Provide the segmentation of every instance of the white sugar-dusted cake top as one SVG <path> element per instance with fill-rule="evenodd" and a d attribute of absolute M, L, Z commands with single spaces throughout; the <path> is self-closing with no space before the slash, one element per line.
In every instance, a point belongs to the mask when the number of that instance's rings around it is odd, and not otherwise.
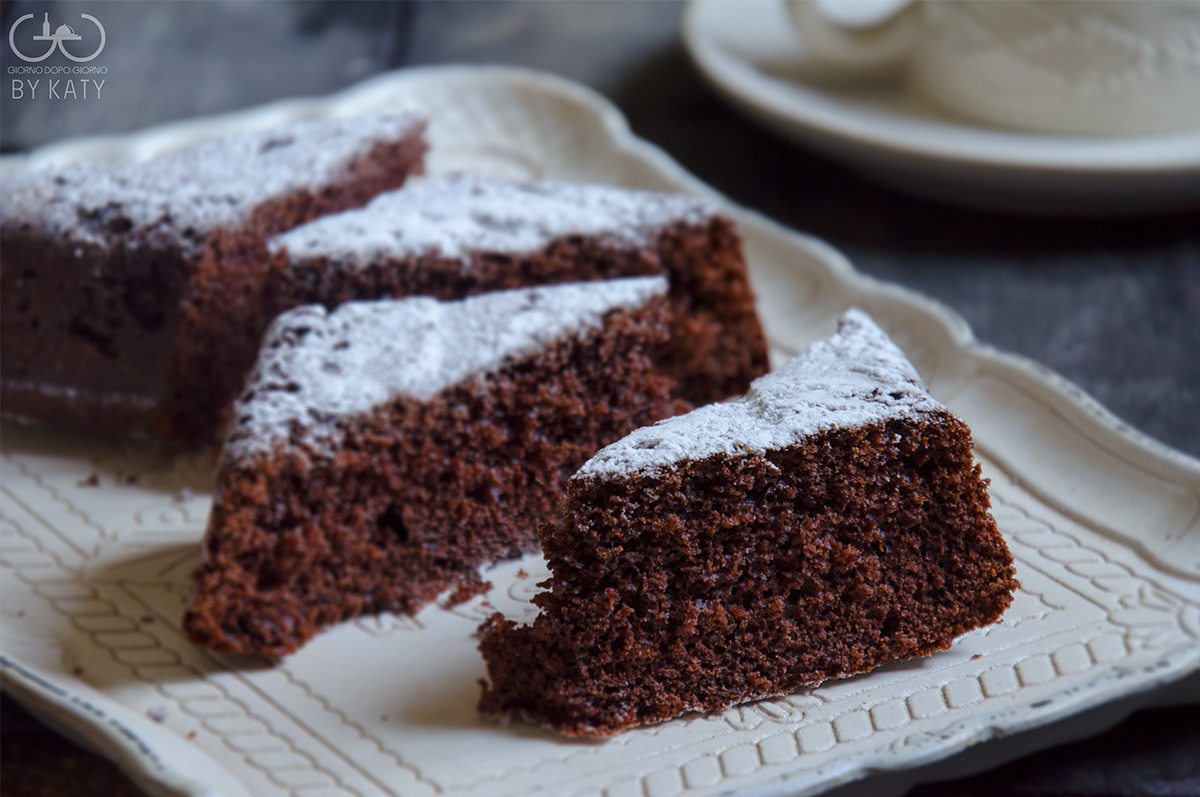
<path fill-rule="evenodd" d="M 319 305 L 296 308 L 278 317 L 265 335 L 259 361 L 236 408 L 225 456 L 237 458 L 249 453 L 268 450 L 293 437 L 320 449 L 338 438 L 338 421 L 403 396 L 425 401 L 472 376 L 493 372 L 510 358 L 531 355 L 558 339 L 599 329 L 610 310 L 637 308 L 668 291 L 663 277 L 640 277 L 497 292 L 446 303 L 425 297 L 342 304 L 331 312 Z"/>
<path fill-rule="evenodd" d="M 27 224 L 51 235 L 80 243 L 106 245 L 115 235 L 130 231 L 147 235 L 153 243 L 193 246 L 210 230 L 239 225 L 263 202 L 306 188 L 318 190 L 345 176 L 349 167 L 380 143 L 398 141 L 423 129 L 424 121 L 412 113 L 362 116 L 299 122 L 271 129 L 220 138 L 141 163 L 84 163 L 16 171 L 4 177 L 4 224 Z"/>
<path fill-rule="evenodd" d="M 943 409 L 928 393 L 913 365 L 868 315 L 853 308 L 841 317 L 836 335 L 815 344 L 773 372 L 754 380 L 748 393 L 738 400 L 704 406 L 690 413 L 643 427 L 601 450 L 579 470 L 574 478 L 607 477 L 633 473 L 653 473 L 684 461 L 701 459 L 720 454 L 757 454 L 794 445 L 814 433 L 833 428 L 853 428 L 880 421 Z"/>
<path fill-rule="evenodd" d="M 315 220 L 274 238 L 269 245 L 273 251 L 286 248 L 293 263 L 323 257 L 352 268 L 386 260 L 435 253 L 452 259 L 477 251 L 518 254 L 535 252 L 559 237 L 574 235 L 599 236 L 614 244 L 640 248 L 654 241 L 663 228 L 676 223 L 703 224 L 718 212 L 712 203 L 693 196 L 630 190 L 607 186 L 544 182 L 522 182 L 468 175 L 452 175 L 414 180 L 401 189 L 381 194 L 366 206 Z"/>

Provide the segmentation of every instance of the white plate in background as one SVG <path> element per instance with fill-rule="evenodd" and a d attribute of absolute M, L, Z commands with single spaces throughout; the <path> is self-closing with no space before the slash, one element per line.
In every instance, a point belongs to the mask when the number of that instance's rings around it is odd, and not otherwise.
<path fill-rule="evenodd" d="M 1101 213 L 1147 212 L 1200 205 L 1200 130 L 1133 137 L 1069 137 L 995 129 L 954 115 L 907 88 L 900 80 L 863 85 L 819 76 L 784 8 L 784 0 L 691 0 L 684 19 L 684 41 L 695 64 L 714 88 L 736 107 L 783 136 L 824 153 L 901 190 L 963 204 L 1039 213 Z"/>

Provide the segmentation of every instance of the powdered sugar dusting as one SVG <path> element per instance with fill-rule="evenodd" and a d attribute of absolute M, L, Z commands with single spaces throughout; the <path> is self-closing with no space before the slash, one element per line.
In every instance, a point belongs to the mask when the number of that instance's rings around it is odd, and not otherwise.
<path fill-rule="evenodd" d="M 436 253 L 452 259 L 476 250 L 515 254 L 535 252 L 557 238 L 570 235 L 603 236 L 614 244 L 641 248 L 654 241 L 663 228 L 675 223 L 704 224 L 717 213 L 715 206 L 702 199 L 686 195 L 637 191 L 606 186 L 543 182 L 519 182 L 469 175 L 453 175 L 415 180 L 399 190 L 381 194 L 365 207 L 324 217 L 274 238 L 269 245 L 273 252 L 286 247 L 293 263 L 315 258 L 327 258 L 353 268 L 391 259 Z"/>
<path fill-rule="evenodd" d="M 600 328 L 608 311 L 639 307 L 668 291 L 663 277 L 641 277 L 496 292 L 449 303 L 425 297 L 343 304 L 331 312 L 320 306 L 304 306 L 279 316 L 265 335 L 259 361 L 236 408 L 224 457 L 237 459 L 258 451 L 266 451 L 294 437 L 319 451 L 337 442 L 339 420 L 404 396 L 424 401 L 471 376 L 493 371 L 509 358 L 532 354 L 559 338 Z"/>
<path fill-rule="evenodd" d="M 271 129 L 221 138 L 141 163 L 80 163 L 42 169 L 19 170 L 5 176 L 5 224 L 26 224 L 77 244 L 108 245 L 117 235 L 140 234 L 161 245 L 197 246 L 208 231 L 240 225 L 262 202 L 307 188 L 318 190 L 341 179 L 350 165 L 380 143 L 396 141 L 421 130 L 424 122 L 415 114 L 373 115 L 300 122 Z"/>
<path fill-rule="evenodd" d="M 687 414 L 644 427 L 600 451 L 580 469 L 574 478 L 605 477 L 636 472 L 651 473 L 682 461 L 700 459 L 719 454 L 760 453 L 796 444 L 814 433 L 836 427 L 853 428 L 888 419 L 945 409 L 929 395 L 912 364 L 867 314 L 853 308 L 841 317 L 836 335 L 815 344 L 777 370 L 754 381 L 747 395 L 737 400 L 705 406 Z"/>

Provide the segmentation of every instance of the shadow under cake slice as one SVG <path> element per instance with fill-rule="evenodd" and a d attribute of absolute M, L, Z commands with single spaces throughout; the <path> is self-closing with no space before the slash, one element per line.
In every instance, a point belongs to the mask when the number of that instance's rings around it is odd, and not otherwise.
<path fill-rule="evenodd" d="M 465 596 L 484 587 L 477 567 L 537 548 L 536 527 L 555 517 L 566 480 L 595 450 L 643 424 L 687 408 L 670 396 L 671 380 L 655 372 L 646 353 L 668 336 L 665 280 L 659 276 L 491 293 L 451 303 L 425 298 L 346 303 L 333 311 L 314 305 L 280 315 L 266 337 L 259 363 L 236 409 L 218 473 L 218 491 L 183 626 L 193 642 L 221 651 L 283 655 L 293 651 L 324 626 L 371 611 L 414 611 L 451 586 Z"/>
<path fill-rule="evenodd" d="M 545 182 L 519 182 L 479 176 L 452 175 L 422 179 L 378 197 L 365 207 L 317 220 L 271 240 L 280 282 L 276 297 L 278 310 L 306 303 L 318 295 L 328 307 L 349 300 L 422 295 L 454 300 L 494 290 L 629 276 L 665 274 L 671 282 L 672 336 L 653 353 L 660 370 L 676 380 L 678 395 L 696 405 L 740 394 L 767 368 L 767 352 L 746 270 L 741 239 L 733 220 L 708 201 L 694 196 L 633 190 L 609 186 Z"/>
<path fill-rule="evenodd" d="M 259 340 L 274 314 L 264 303 L 268 238 L 320 215 L 361 205 L 382 191 L 396 188 L 424 166 L 424 120 L 409 113 L 306 121 L 222 138 L 141 162 L 72 164 L 5 174 L 0 242 L 4 254 L 0 272 L 0 397 L 6 417 L 156 437 L 163 441 L 204 442 L 215 437 L 221 413 L 234 399 L 254 361 Z M 306 304 L 323 298 L 309 295 Z"/>
<path fill-rule="evenodd" d="M 1012 558 L 989 512 L 989 501 L 967 426 L 928 394 L 911 363 L 865 314 L 850 310 L 835 334 L 756 382 L 746 396 L 642 428 L 600 451 L 571 478 L 562 521 L 544 526 L 539 537 L 553 577 L 534 601 L 542 610 L 530 626 L 518 626 L 497 614 L 484 626 L 481 647 L 489 671 L 479 708 L 488 715 L 514 714 L 571 736 L 607 736 L 628 727 L 783 694 L 948 647 L 956 636 L 999 619 L 1017 586 Z"/>

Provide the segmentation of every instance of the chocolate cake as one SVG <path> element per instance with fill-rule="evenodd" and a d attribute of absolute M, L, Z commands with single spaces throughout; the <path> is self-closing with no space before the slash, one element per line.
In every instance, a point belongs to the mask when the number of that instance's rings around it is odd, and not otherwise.
<path fill-rule="evenodd" d="M 628 727 L 783 694 L 948 647 L 956 636 L 999 619 L 1016 587 L 1012 558 L 991 517 L 986 485 L 973 459 L 970 429 L 930 396 L 899 349 L 861 312 L 849 311 L 835 334 L 756 382 L 745 397 L 642 428 L 599 452 L 570 479 L 562 521 L 544 526 L 539 537 L 553 576 L 534 600 L 541 610 L 532 625 L 519 627 L 497 614 L 484 626 L 481 647 L 490 674 L 479 706 L 488 715 L 514 714 L 572 736 L 607 736 Z"/>
<path fill-rule="evenodd" d="M 493 290 L 625 276 L 665 274 L 670 278 L 673 334 L 653 355 L 661 370 L 678 381 L 680 395 L 696 405 L 742 393 L 767 367 L 766 347 L 746 273 L 741 240 L 734 223 L 710 202 L 691 196 L 638 191 L 605 186 L 539 182 L 518 182 L 473 176 L 449 176 L 415 181 L 401 190 L 381 195 L 364 208 L 329 216 L 279 236 L 269 244 L 279 256 L 278 307 L 287 308 L 319 296 L 329 306 L 348 300 L 421 295 L 454 300 Z"/>
<path fill-rule="evenodd" d="M 234 398 L 254 360 L 259 340 L 272 315 L 265 305 L 266 239 L 322 214 L 361 205 L 382 191 L 397 188 L 424 163 L 423 121 L 412 115 L 374 115 L 306 122 L 216 140 L 140 163 L 90 163 L 15 171 L 5 175 L 0 238 L 4 258 L 0 267 L 0 400 L 4 415 L 52 424 L 88 427 L 154 436 L 164 440 L 200 440 L 214 435 L 220 411 Z"/>
<path fill-rule="evenodd" d="M 596 450 L 640 425 L 684 409 L 670 394 L 671 381 L 654 370 L 645 352 L 668 336 L 665 279 L 650 277 L 496 292 L 449 303 L 426 297 L 343 304 L 334 311 L 313 305 L 287 311 L 269 329 L 258 364 L 238 404 L 219 467 L 217 494 L 184 625 L 192 641 L 216 650 L 283 655 L 294 650 L 322 627 L 368 611 L 415 611 L 451 586 L 462 599 L 483 588 L 478 566 L 537 548 L 536 527 L 555 516 L 566 479 Z"/>

